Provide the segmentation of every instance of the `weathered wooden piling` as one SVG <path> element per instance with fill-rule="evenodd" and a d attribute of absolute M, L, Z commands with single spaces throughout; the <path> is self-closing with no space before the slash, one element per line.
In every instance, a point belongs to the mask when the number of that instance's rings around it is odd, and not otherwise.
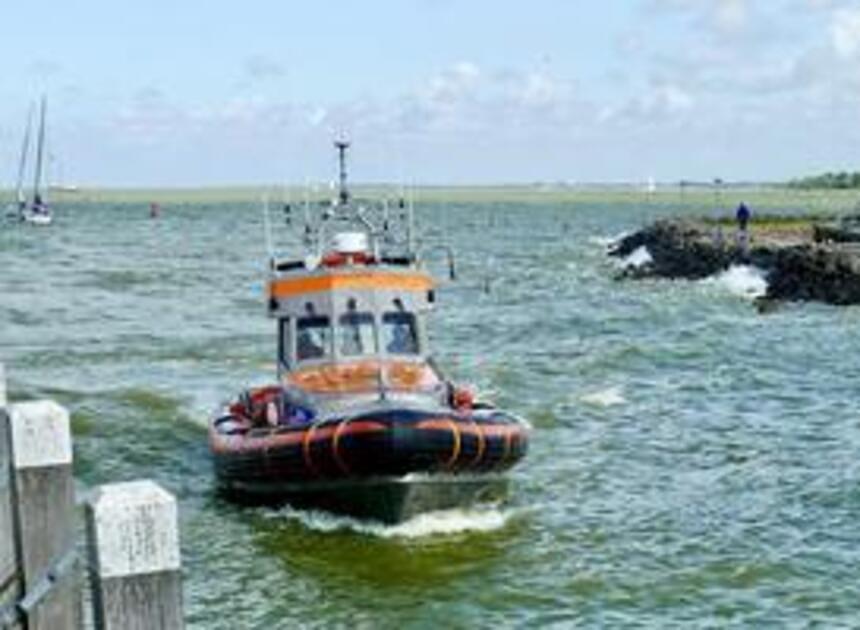
<path fill-rule="evenodd" d="M 5 367 L 3 363 L 0 363 L 0 412 L 5 411 L 7 404 L 6 382 L 5 375 Z"/>
<path fill-rule="evenodd" d="M 9 431 L 9 420 L 6 407 L 7 406 L 4 367 L 0 363 L 0 628 L 17 628 L 17 604 L 21 591 L 14 531 L 11 454 L 11 439 Z"/>
<path fill-rule="evenodd" d="M 80 566 L 76 559 L 75 526 L 76 519 L 72 467 L 72 448 L 69 413 L 51 400 L 7 405 L 3 365 L 0 363 L 0 630 L 78 630 L 82 623 Z M 87 506 L 87 526 L 91 564 L 93 615 L 97 628 L 129 630 L 174 630 L 183 628 L 180 559 L 176 502 L 173 496 L 151 481 L 107 485 L 96 489 Z"/>
<path fill-rule="evenodd" d="M 11 449 L 13 514 L 12 530 L 23 595 L 16 606 L 28 630 L 56 630 L 75 629 L 80 626 L 80 586 L 76 571 L 75 547 L 74 492 L 72 472 L 72 452 L 69 413 L 53 401 L 38 401 L 10 405 L 7 414 Z"/>
<path fill-rule="evenodd" d="M 92 577 L 95 627 L 106 630 L 170 630 L 183 628 L 180 559 L 176 503 L 173 496 L 150 480 L 101 486 L 87 503 L 87 523 L 90 545 L 90 569 Z"/>

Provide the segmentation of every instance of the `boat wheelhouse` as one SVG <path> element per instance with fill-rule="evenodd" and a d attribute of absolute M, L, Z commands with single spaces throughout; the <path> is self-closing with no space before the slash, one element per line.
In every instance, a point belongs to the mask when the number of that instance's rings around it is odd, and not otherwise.
<path fill-rule="evenodd" d="M 428 274 L 409 265 L 393 265 L 377 259 L 369 252 L 360 233 L 339 234 L 333 245 L 333 251 L 312 270 L 305 268 L 278 271 L 270 283 L 270 314 L 278 320 L 279 342 L 279 376 L 284 385 L 293 385 L 331 400 L 347 394 L 352 405 L 360 399 L 374 400 L 410 395 L 438 395 L 443 382 L 431 366 L 424 317 L 431 308 L 434 296 L 434 281 Z"/>

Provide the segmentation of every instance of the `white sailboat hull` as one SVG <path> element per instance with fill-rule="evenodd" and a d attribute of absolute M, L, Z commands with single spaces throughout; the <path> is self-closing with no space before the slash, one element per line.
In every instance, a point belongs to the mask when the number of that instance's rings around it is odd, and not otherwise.
<path fill-rule="evenodd" d="M 39 226 L 47 226 L 52 224 L 53 220 L 52 216 L 48 214 L 35 214 L 31 213 L 23 216 L 23 221 L 29 224 Z"/>

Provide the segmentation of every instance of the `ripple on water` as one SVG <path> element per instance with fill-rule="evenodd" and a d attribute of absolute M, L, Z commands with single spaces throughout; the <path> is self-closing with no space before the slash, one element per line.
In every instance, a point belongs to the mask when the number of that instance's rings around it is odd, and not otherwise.
<path fill-rule="evenodd" d="M 627 401 L 623 394 L 623 388 L 620 386 L 612 386 L 607 388 L 589 393 L 583 394 L 578 399 L 586 404 L 604 408 L 626 404 Z"/>
<path fill-rule="evenodd" d="M 530 455 L 514 471 L 513 508 L 479 514 L 437 515 L 393 529 L 315 515 L 236 508 L 215 497 L 203 425 L 210 409 L 231 394 L 271 376 L 274 350 L 262 295 L 262 219 L 256 205 L 166 206 L 159 222 L 148 221 L 146 204 L 64 206 L 56 231 L 0 230 L 0 351 L 14 398 L 53 397 L 72 409 L 77 477 L 88 484 L 152 477 L 179 495 L 189 628 L 312 626 L 423 627 L 439 620 L 464 627 L 637 627 L 856 625 L 858 547 L 856 525 L 860 518 L 860 419 L 854 403 L 860 369 L 859 310 L 792 304 L 761 318 L 745 296 L 759 286 L 753 270 L 735 269 L 724 277 L 704 282 L 616 282 L 616 268 L 592 236 L 618 234 L 654 217 L 684 212 L 676 203 L 613 203 L 420 205 L 419 217 L 434 219 L 459 253 L 462 282 L 440 288 L 430 330 L 439 365 L 533 423 Z M 281 251 L 294 251 L 299 242 L 283 238 Z"/>

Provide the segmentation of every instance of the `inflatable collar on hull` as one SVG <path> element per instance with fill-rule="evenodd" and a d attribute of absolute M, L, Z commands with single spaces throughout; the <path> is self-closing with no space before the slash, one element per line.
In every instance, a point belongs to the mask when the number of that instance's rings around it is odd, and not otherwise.
<path fill-rule="evenodd" d="M 296 483 L 321 480 L 365 479 L 375 477 L 398 477 L 414 473 L 487 473 L 504 471 L 523 458 L 528 448 L 528 429 L 522 421 L 499 410 L 486 410 L 469 415 L 389 409 L 354 417 L 310 423 L 303 426 L 288 426 L 253 428 L 229 415 L 213 422 L 210 438 L 218 479 L 224 483 L 240 483 L 248 486 Z"/>

